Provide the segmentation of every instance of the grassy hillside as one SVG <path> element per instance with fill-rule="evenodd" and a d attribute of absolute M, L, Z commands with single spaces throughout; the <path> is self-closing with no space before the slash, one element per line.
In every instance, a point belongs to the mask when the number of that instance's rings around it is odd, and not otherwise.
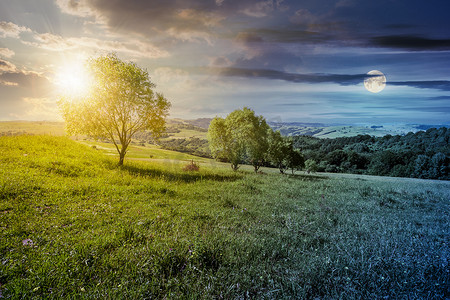
<path fill-rule="evenodd" d="M 7 136 L 23 134 L 40 134 L 59 135 L 64 135 L 64 122 L 34 121 L 0 121 L 0 136 Z"/>
<path fill-rule="evenodd" d="M 346 175 L 300 175 L 287 177 L 276 174 L 254 174 L 244 171 L 237 173 L 205 161 L 198 172 L 183 172 L 184 158 L 172 156 L 166 160 L 142 161 L 126 160 L 123 168 L 117 168 L 115 157 L 104 155 L 99 143 L 93 148 L 62 137 L 36 136 L 0 137 L 0 298 L 132 298 L 226 298 L 333 298 L 338 299 L 361 298 L 426 298 L 443 299 L 449 296 L 449 213 L 450 183 L 419 180 Z"/>

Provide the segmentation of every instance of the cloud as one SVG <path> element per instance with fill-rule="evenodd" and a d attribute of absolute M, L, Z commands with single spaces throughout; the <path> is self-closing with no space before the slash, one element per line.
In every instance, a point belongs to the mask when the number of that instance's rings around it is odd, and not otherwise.
<path fill-rule="evenodd" d="M 0 72 L 13 72 L 17 70 L 16 66 L 8 61 L 0 59 Z"/>
<path fill-rule="evenodd" d="M 100 0 L 78 0 L 76 6 L 90 9 L 90 15 L 100 16 L 112 31 L 132 31 L 148 37 L 163 33 L 185 40 L 204 39 L 211 33 L 210 29 L 218 25 L 223 18 L 217 11 L 218 7 L 226 5 L 228 1 L 222 1 L 220 6 L 214 2 L 210 3 L 203 3 L 199 1 L 190 0 L 186 0 L 182 2 L 174 0 L 160 0 L 150 1 L 138 0 L 122 1 Z M 67 11 L 77 15 L 77 10 L 67 5 L 61 6 Z"/>
<path fill-rule="evenodd" d="M 289 19 L 293 24 L 300 25 L 307 25 L 318 22 L 319 18 L 311 13 L 308 9 L 300 9 L 295 12 L 295 14 Z"/>
<path fill-rule="evenodd" d="M 438 96 L 426 98 L 429 100 L 433 100 L 431 101 L 437 100 L 435 101 L 442 100 L 450 100 L 450 95 L 446 95 L 442 96 Z"/>
<path fill-rule="evenodd" d="M 281 43 L 303 43 L 313 44 L 324 43 L 329 41 L 333 38 L 331 36 L 326 34 L 314 31 L 309 30 L 279 29 L 275 29 L 261 28 L 247 31 L 247 34 L 252 35 L 258 36 L 261 41 Z"/>
<path fill-rule="evenodd" d="M 32 32 L 29 28 L 21 26 L 14 24 L 15 23 L 1 21 L 0 24 L 0 37 L 9 37 L 18 38 L 21 33 L 24 32 Z"/>
<path fill-rule="evenodd" d="M 211 67 L 209 68 L 198 68 L 197 71 L 204 73 L 233 77 L 240 77 L 257 79 L 260 78 L 272 80 L 280 80 L 298 83 L 309 83 L 313 84 L 324 83 L 333 83 L 343 85 L 356 85 L 361 83 L 371 75 L 363 74 L 321 74 L 323 73 L 308 74 L 290 73 L 271 69 L 247 68 L 228 67 L 218 68 Z M 434 81 L 407 81 L 399 82 L 391 81 L 387 83 L 388 85 L 399 86 L 405 86 L 426 89 L 433 89 L 446 91 L 450 91 L 450 81 L 440 80 Z"/>
<path fill-rule="evenodd" d="M 248 16 L 259 18 L 265 17 L 270 13 L 274 11 L 275 7 L 275 3 L 271 0 L 266 0 L 268 1 L 261 1 L 254 4 L 253 5 L 246 8 L 241 11 L 244 14 Z"/>
<path fill-rule="evenodd" d="M 442 113 L 449 114 L 450 112 L 450 106 L 441 106 L 437 107 L 427 106 L 421 106 L 419 107 L 402 107 L 401 110 L 415 111 L 420 112 L 429 112 Z"/>
<path fill-rule="evenodd" d="M 187 71 L 179 69 L 175 69 L 167 67 L 160 67 L 155 70 L 154 73 L 158 80 L 158 83 L 165 83 L 170 82 L 175 80 L 182 81 L 186 81 L 188 77 L 189 73 Z"/>
<path fill-rule="evenodd" d="M 406 86 L 418 88 L 423 89 L 434 89 L 446 91 L 450 91 L 450 81 L 441 80 L 438 80 L 434 81 L 413 81 L 393 82 L 388 82 L 389 85 L 400 86 Z"/>
<path fill-rule="evenodd" d="M 88 1 L 78 0 L 56 0 L 56 3 L 62 12 L 68 14 L 83 17 L 95 16 L 95 12 L 90 8 L 87 2 Z"/>
<path fill-rule="evenodd" d="M 63 51 L 86 48 L 90 48 L 94 51 L 113 52 L 120 52 L 135 57 L 159 58 L 169 56 L 167 51 L 160 49 L 149 43 L 141 41 L 136 39 L 130 38 L 125 41 L 109 40 L 100 39 L 87 37 L 67 38 L 62 37 L 62 36 L 49 33 L 42 34 L 34 34 L 34 42 L 29 42 L 23 41 L 23 43 L 29 45 L 43 49 L 53 51 Z"/>
<path fill-rule="evenodd" d="M 49 79 L 42 75 L 38 73 L 34 72 L 28 72 L 20 70 L 12 71 L 0 73 L 0 84 L 10 86 L 16 86 L 29 89 L 34 94 L 38 94 L 40 95 L 48 93 L 51 88 L 53 87 Z"/>
<path fill-rule="evenodd" d="M 156 36 L 161 37 L 163 35 L 185 41 L 205 40 L 210 43 L 216 34 L 215 29 L 226 26 L 223 21 L 241 15 L 253 18 L 262 18 L 276 11 L 285 12 L 289 7 L 281 0 L 221 0 L 211 1 L 185 0 L 181 1 L 177 0 L 130 0 L 126 1 L 108 0 L 55 0 L 58 6 L 62 12 L 82 17 L 94 17 L 99 23 L 106 24 L 111 32 L 133 32 L 149 38 Z"/>
<path fill-rule="evenodd" d="M 235 45 L 244 50 L 245 52 L 244 56 L 234 61 L 233 65 L 239 68 L 255 68 L 278 69 L 283 70 L 286 68 L 292 68 L 297 66 L 302 63 L 302 60 L 297 53 L 292 53 L 281 45 L 274 43 L 267 42 L 260 36 L 251 32 L 240 32 L 234 40 Z"/>
<path fill-rule="evenodd" d="M 340 74 L 303 74 L 291 73 L 268 69 L 255 69 L 233 68 L 218 68 L 210 70 L 214 71 L 223 76 L 254 78 L 261 78 L 275 80 L 281 80 L 290 82 L 301 83 L 334 83 L 342 85 L 352 85 L 361 83 L 367 76 L 367 74 L 344 75 Z"/>
<path fill-rule="evenodd" d="M 395 35 L 391 36 L 383 36 L 375 37 L 371 39 L 372 44 L 376 46 L 405 49 L 413 51 L 434 50 L 450 50 L 450 39 L 433 39 L 416 36 L 408 36 L 404 35 L 398 36 Z"/>
<path fill-rule="evenodd" d="M 15 54 L 15 52 L 7 48 L 0 48 L 0 56 L 7 58 L 10 58 L 14 56 Z"/>
<path fill-rule="evenodd" d="M 213 67 L 229 67 L 233 64 L 227 57 L 221 56 L 219 57 L 215 57 L 210 59 L 210 63 L 209 65 Z"/>
<path fill-rule="evenodd" d="M 43 34 L 37 34 L 33 37 L 37 41 L 35 42 L 23 42 L 26 44 L 38 47 L 44 49 L 54 51 L 64 51 L 66 50 L 75 48 L 77 46 L 74 42 L 69 39 L 66 39 L 61 36 L 52 34 L 53 33 L 45 33 Z"/>
<path fill-rule="evenodd" d="M 0 119 L 27 119 L 31 120 L 46 119 L 55 119 L 56 114 L 56 104 L 48 99 L 54 93 L 54 86 L 44 75 L 34 72 L 30 72 L 15 69 L 15 71 L 11 71 L 0 73 L 0 93 L 3 97 L 0 97 L 0 107 L 2 107 L 0 114 Z"/>

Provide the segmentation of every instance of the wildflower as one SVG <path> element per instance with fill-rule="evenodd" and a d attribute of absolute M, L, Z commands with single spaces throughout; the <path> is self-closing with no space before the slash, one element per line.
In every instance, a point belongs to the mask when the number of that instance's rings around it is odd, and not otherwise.
<path fill-rule="evenodd" d="M 33 246 L 34 244 L 32 240 L 28 238 L 28 239 L 23 240 L 22 243 L 24 246 Z"/>

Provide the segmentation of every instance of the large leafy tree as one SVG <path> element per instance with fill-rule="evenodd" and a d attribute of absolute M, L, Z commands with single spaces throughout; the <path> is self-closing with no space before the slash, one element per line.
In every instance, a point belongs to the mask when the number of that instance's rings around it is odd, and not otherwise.
<path fill-rule="evenodd" d="M 281 135 L 280 131 L 271 131 L 269 135 L 269 145 L 268 156 L 272 164 L 279 168 L 281 174 L 284 174 L 288 167 L 290 151 L 294 150 L 293 149 L 292 141 L 290 141 L 285 137 Z"/>
<path fill-rule="evenodd" d="M 108 139 L 114 144 L 119 154 L 119 165 L 122 165 L 129 145 L 134 135 L 139 131 L 150 130 L 155 137 L 159 137 L 165 128 L 165 119 L 171 104 L 163 95 L 154 91 L 155 85 L 150 80 L 148 72 L 131 62 L 125 62 L 121 60 L 114 54 L 109 55 L 93 58 L 87 61 L 87 68 L 91 75 L 91 84 L 89 92 L 83 97 L 78 97 L 67 95 L 61 97 L 59 104 L 69 134 L 84 134 L 96 138 Z"/>
<path fill-rule="evenodd" d="M 267 158 L 268 145 L 268 136 L 270 129 L 265 120 L 262 116 L 256 116 L 254 111 L 246 107 L 241 110 L 236 110 L 230 113 L 225 119 L 218 117 L 213 119 L 208 130 L 208 138 L 212 155 L 216 158 L 228 160 L 231 164 L 232 170 L 237 170 L 241 162 L 247 159 L 253 166 L 256 173 Z"/>
<path fill-rule="evenodd" d="M 225 160 L 231 163 L 231 168 L 235 171 L 239 168 L 239 164 L 240 164 L 244 156 L 245 152 L 245 146 L 240 139 L 236 138 L 229 129 L 229 128 L 225 119 L 219 117 L 215 117 L 211 122 L 209 127 L 207 136 L 211 153 L 216 159 Z"/>

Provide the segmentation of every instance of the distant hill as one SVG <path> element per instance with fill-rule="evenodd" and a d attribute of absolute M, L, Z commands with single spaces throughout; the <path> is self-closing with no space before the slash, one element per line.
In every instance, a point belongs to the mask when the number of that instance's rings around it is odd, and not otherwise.
<path fill-rule="evenodd" d="M 268 124 L 275 130 L 279 130 L 284 136 L 294 136 L 303 135 L 321 138 L 327 138 L 350 137 L 360 135 L 368 135 L 378 137 L 389 135 L 405 135 L 410 132 L 414 133 L 432 128 L 450 127 L 449 125 L 435 125 L 413 124 L 398 124 L 376 125 L 343 125 L 333 124 L 311 123 L 303 123 L 295 122 L 287 123 L 269 122 Z"/>
<path fill-rule="evenodd" d="M 294 122 L 268 122 L 269 126 L 274 130 L 278 130 L 285 136 L 294 136 L 301 135 L 312 136 L 320 138 L 327 138 L 350 137 L 361 135 L 368 135 L 378 137 L 389 135 L 405 135 L 410 132 L 414 133 L 432 128 L 450 127 L 450 125 L 437 125 L 415 124 L 387 124 L 379 125 L 367 124 L 359 125 L 337 124 L 312 123 Z M 168 127 L 171 127 L 171 124 L 188 124 L 199 128 L 208 129 L 210 123 L 213 118 L 200 118 L 190 120 L 174 119 L 168 120 Z"/>
<path fill-rule="evenodd" d="M 10 136 L 28 134 L 36 135 L 43 134 L 58 136 L 65 135 L 64 126 L 64 122 L 40 121 L 0 121 L 0 136 Z"/>
<path fill-rule="evenodd" d="M 405 135 L 410 132 L 415 133 L 419 131 L 425 131 L 431 128 L 439 128 L 443 127 L 450 128 L 450 125 L 403 124 L 391 124 L 375 125 L 371 124 L 355 125 L 314 123 L 292 122 L 268 122 L 272 129 L 278 130 L 285 136 L 294 136 L 303 135 L 321 138 L 328 138 L 351 137 L 359 135 L 368 135 L 377 137 L 381 137 L 387 135 Z M 0 121 L 0 135 L 41 134 L 64 135 L 64 122 L 35 121 Z M 212 118 L 200 118 L 187 120 L 176 118 L 167 120 L 167 125 L 166 138 L 191 138 L 206 139 L 206 133 Z"/>

